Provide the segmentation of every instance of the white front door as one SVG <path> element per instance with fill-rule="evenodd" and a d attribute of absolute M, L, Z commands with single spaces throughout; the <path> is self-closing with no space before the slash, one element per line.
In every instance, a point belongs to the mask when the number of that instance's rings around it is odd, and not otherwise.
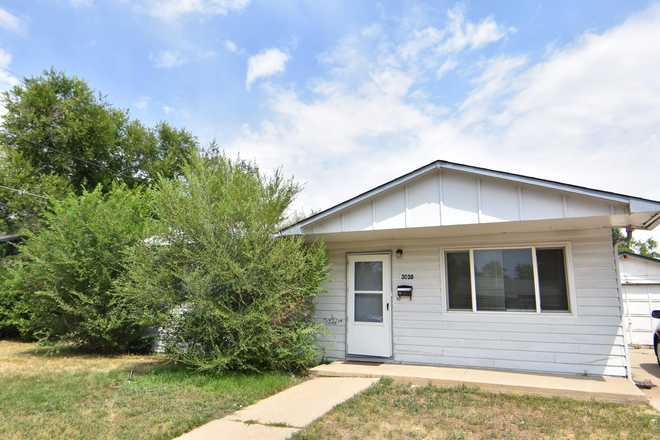
<path fill-rule="evenodd" d="M 348 256 L 348 289 L 347 308 L 348 312 L 347 335 L 347 354 L 386 357 L 392 357 L 391 307 L 392 309 L 390 254 L 357 254 Z"/>

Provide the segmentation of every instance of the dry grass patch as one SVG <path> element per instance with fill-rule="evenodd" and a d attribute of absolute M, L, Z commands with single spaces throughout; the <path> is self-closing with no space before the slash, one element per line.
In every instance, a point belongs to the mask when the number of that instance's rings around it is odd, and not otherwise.
<path fill-rule="evenodd" d="M 0 341 L 0 439 L 170 439 L 212 420 L 217 419 L 295 384 L 301 380 L 280 375 L 260 374 L 202 374 L 167 364 L 162 356 L 100 356 L 84 354 L 70 349 L 48 357 L 34 344 Z M 135 370 L 132 382 L 127 381 L 131 369 Z"/>
<path fill-rule="evenodd" d="M 48 371 L 73 372 L 77 371 L 100 372 L 108 372 L 114 370 L 135 370 L 139 372 L 145 372 L 168 363 L 164 357 L 158 354 L 150 355 L 106 355 L 90 354 L 73 347 L 65 347 L 54 353 L 48 354 L 49 349 L 30 343 L 0 340 L 0 373 L 9 372 L 28 374 L 35 374 L 44 370 Z"/>
<path fill-rule="evenodd" d="M 390 380 L 384 379 L 371 388 L 340 406 L 291 438 L 296 440 L 337 439 L 492 439 L 496 438 L 519 439 L 604 439 L 608 438 L 653 439 L 660 438 L 660 416 L 642 406 L 579 401 L 568 399 L 496 394 L 465 388 L 439 388 L 431 385 L 423 387 L 395 384 Z"/>

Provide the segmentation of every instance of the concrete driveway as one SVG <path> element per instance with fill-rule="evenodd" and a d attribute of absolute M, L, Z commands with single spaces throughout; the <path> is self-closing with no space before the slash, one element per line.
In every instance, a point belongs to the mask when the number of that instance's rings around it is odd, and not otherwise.
<path fill-rule="evenodd" d="M 660 412 L 660 368 L 653 350 L 646 348 L 638 348 L 630 350 L 631 363 L 633 378 L 636 382 L 640 382 L 648 380 L 657 386 L 650 389 L 641 389 L 649 398 L 650 404 Z"/>

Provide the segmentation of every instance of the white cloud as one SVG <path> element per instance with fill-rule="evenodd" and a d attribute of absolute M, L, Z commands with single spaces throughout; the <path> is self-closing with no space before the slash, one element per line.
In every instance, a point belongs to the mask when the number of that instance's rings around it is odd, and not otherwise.
<path fill-rule="evenodd" d="M 76 7 L 87 7 L 92 6 L 93 2 L 93 0 L 70 0 L 73 6 Z"/>
<path fill-rule="evenodd" d="M 6 90 L 12 87 L 20 84 L 19 80 L 8 72 L 0 69 L 0 90 Z M 12 60 L 12 55 L 8 52 L 1 48 L 0 49 L 0 66 L 8 68 Z"/>
<path fill-rule="evenodd" d="M 657 183 L 643 180 L 645 169 L 649 175 L 660 166 L 656 152 L 660 150 L 660 76 L 660 48 L 655 42 L 660 40 L 660 7 L 656 5 L 600 35 L 586 34 L 570 46 L 557 51 L 544 62 L 537 64 L 518 77 L 514 83 L 515 91 L 500 115 L 509 124 L 504 139 L 513 148 L 520 148 L 524 145 L 543 145 L 542 157 L 554 155 L 552 162 L 556 165 L 561 157 L 572 157 L 564 169 L 579 172 L 581 165 L 609 170 L 594 179 L 605 188 L 612 188 L 613 184 L 635 185 L 635 191 L 659 200 L 660 188 Z M 609 175 L 621 166 L 636 170 L 634 182 L 613 181 Z"/>
<path fill-rule="evenodd" d="M 229 40 L 226 40 L 225 43 L 225 48 L 229 51 L 235 53 L 239 52 L 235 43 Z"/>
<path fill-rule="evenodd" d="M 24 22 L 6 10 L 0 7 L 0 27 L 15 33 L 22 34 L 26 34 L 25 24 Z"/>
<path fill-rule="evenodd" d="M 456 68 L 457 64 L 458 63 L 454 60 L 450 58 L 451 59 L 447 59 L 437 71 L 436 74 L 437 78 L 440 79 L 448 72 Z"/>
<path fill-rule="evenodd" d="M 468 91 L 460 101 L 445 108 L 433 93 L 421 93 L 417 87 L 437 78 L 446 63 L 443 74 L 488 42 L 503 38 L 504 30 L 488 17 L 473 24 L 456 12 L 442 39 L 417 50 L 406 42 L 423 34 L 414 35 L 396 45 L 385 39 L 394 32 L 383 32 L 381 36 L 350 36 L 318 59 L 328 64 L 326 75 L 308 82 L 312 97 L 294 90 L 271 86 L 265 88 L 270 97 L 268 104 L 272 114 L 257 126 L 244 126 L 224 148 L 230 153 L 256 158 L 265 171 L 283 165 L 285 172 L 308 184 L 298 204 L 327 207 L 439 158 L 655 199 L 660 198 L 660 181 L 655 178 L 660 162 L 657 153 L 660 148 L 660 44 L 660 6 L 654 6 L 600 35 L 587 33 L 570 45 L 558 48 L 540 62 L 531 63 L 532 56 L 500 52 L 460 73 L 467 79 Z M 421 53 L 441 47 L 450 58 L 440 58 L 432 69 L 429 55 Z M 377 39 L 384 52 L 375 53 L 361 38 Z M 613 179 L 633 170 L 635 178 Z"/>
<path fill-rule="evenodd" d="M 378 23 L 374 23 L 374 24 L 366 28 L 365 28 L 361 31 L 361 35 L 367 37 L 373 37 L 378 35 L 382 32 L 382 28 L 380 24 Z"/>
<path fill-rule="evenodd" d="M 154 62 L 155 67 L 160 68 L 170 68 L 182 66 L 188 62 L 187 58 L 183 57 L 178 51 L 160 51 L 157 53 L 150 53 L 149 57 L 150 61 Z"/>
<path fill-rule="evenodd" d="M 465 18 L 465 7 L 460 4 L 447 11 L 448 22 L 443 29 L 424 25 L 421 30 L 414 26 L 407 40 L 399 45 L 398 51 L 401 57 L 406 61 L 416 60 L 421 52 L 433 47 L 440 55 L 456 54 L 466 49 L 473 50 L 481 49 L 488 44 L 498 41 L 506 36 L 507 32 L 515 32 L 515 28 L 505 29 L 502 25 L 497 23 L 492 16 L 486 17 L 476 24 Z M 423 25 L 423 21 L 417 24 Z"/>
<path fill-rule="evenodd" d="M 138 100 L 133 103 L 133 106 L 139 109 L 146 109 L 148 105 L 151 100 L 151 97 L 144 95 L 140 96 Z"/>
<path fill-rule="evenodd" d="M 200 51 L 198 56 L 198 60 L 202 60 L 210 58 L 214 58 L 216 54 L 215 51 L 210 50 L 208 51 Z"/>
<path fill-rule="evenodd" d="M 425 49 L 437 45 L 444 37 L 446 31 L 437 29 L 434 27 L 430 26 L 420 30 L 413 30 L 412 35 L 406 42 L 401 45 L 399 50 L 403 59 L 406 60 L 416 59 L 419 53 Z"/>
<path fill-rule="evenodd" d="M 500 98 L 511 92 L 513 88 L 513 81 L 520 69 L 527 61 L 524 56 L 510 56 L 500 55 L 486 62 L 481 75 L 471 81 L 474 86 L 468 93 L 466 99 L 460 104 L 459 109 L 461 113 L 461 123 L 466 126 L 473 123 L 484 122 L 500 109 L 492 109 L 500 103 Z"/>
<path fill-rule="evenodd" d="M 12 59 L 12 55 L 6 51 L 4 49 L 0 48 L 0 64 L 4 67 L 6 67 L 11 63 Z"/>
<path fill-rule="evenodd" d="M 410 75 L 396 69 L 390 68 L 385 68 L 383 69 L 372 73 L 371 76 L 373 80 L 383 94 L 397 96 L 405 96 L 408 92 L 414 81 L 414 78 Z"/>
<path fill-rule="evenodd" d="M 6 91 L 15 86 L 20 84 L 19 80 L 8 72 L 4 70 L 0 69 L 0 91 Z M 0 66 L 7 68 L 11 62 L 12 58 L 12 55 L 0 47 Z M 0 104 L 0 119 L 6 114 L 6 110 L 4 106 Z"/>
<path fill-rule="evenodd" d="M 193 14 L 204 15 L 226 15 L 229 11 L 239 12 L 246 8 L 251 0 L 145 0 L 142 4 L 137 6 L 137 10 L 144 12 L 154 17 L 167 21 L 173 21 L 185 15 Z"/>
<path fill-rule="evenodd" d="M 246 52 L 244 48 L 238 48 L 238 47 L 234 42 L 230 40 L 225 40 L 224 45 L 225 49 L 240 56 L 244 56 Z"/>
<path fill-rule="evenodd" d="M 173 114 L 174 116 L 178 116 L 178 112 L 174 108 L 167 106 L 164 105 L 162 108 L 166 115 L 168 115 Z"/>
<path fill-rule="evenodd" d="M 257 79 L 271 76 L 277 73 L 284 72 L 286 63 L 291 57 L 287 54 L 276 48 L 273 48 L 264 50 L 248 59 L 248 67 L 246 79 L 246 88 L 250 91 L 251 86 Z"/>
<path fill-rule="evenodd" d="M 468 47 L 473 50 L 481 48 L 490 43 L 495 42 L 503 38 L 506 34 L 506 30 L 496 23 L 492 17 L 487 17 L 477 24 L 465 20 L 465 9 L 461 4 L 446 12 L 449 18 L 447 29 L 449 36 L 438 48 L 441 53 L 456 53 Z M 515 30 L 510 27 L 509 31 Z"/>

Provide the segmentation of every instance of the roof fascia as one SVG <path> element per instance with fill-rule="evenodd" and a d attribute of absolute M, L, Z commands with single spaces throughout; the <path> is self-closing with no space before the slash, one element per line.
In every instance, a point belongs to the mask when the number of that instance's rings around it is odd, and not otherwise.
<path fill-rule="evenodd" d="M 513 182 L 565 192 L 568 192 L 580 195 L 608 200 L 614 202 L 628 204 L 631 198 L 628 196 L 600 191 L 557 182 L 529 177 L 503 172 L 473 167 L 465 165 L 443 162 L 441 168 L 464 172 Z"/>
<path fill-rule="evenodd" d="M 388 190 L 407 182 L 435 169 L 439 168 L 438 162 L 434 162 L 401 177 L 386 183 L 346 201 L 332 207 L 327 210 L 301 221 L 296 224 L 284 229 L 283 233 L 293 229 L 290 233 L 300 233 L 300 228 L 304 227 L 311 223 L 315 222 L 328 217 L 338 212 L 360 203 L 372 197 L 374 197 Z"/>
<path fill-rule="evenodd" d="M 651 262 L 660 264 L 660 260 L 650 257 L 635 254 L 628 252 L 623 252 L 618 254 L 619 257 L 622 257 L 627 256 Z"/>
<path fill-rule="evenodd" d="M 660 224 L 660 212 L 655 214 L 649 221 L 644 224 L 645 229 L 650 230 L 654 229 L 654 228 Z"/>

